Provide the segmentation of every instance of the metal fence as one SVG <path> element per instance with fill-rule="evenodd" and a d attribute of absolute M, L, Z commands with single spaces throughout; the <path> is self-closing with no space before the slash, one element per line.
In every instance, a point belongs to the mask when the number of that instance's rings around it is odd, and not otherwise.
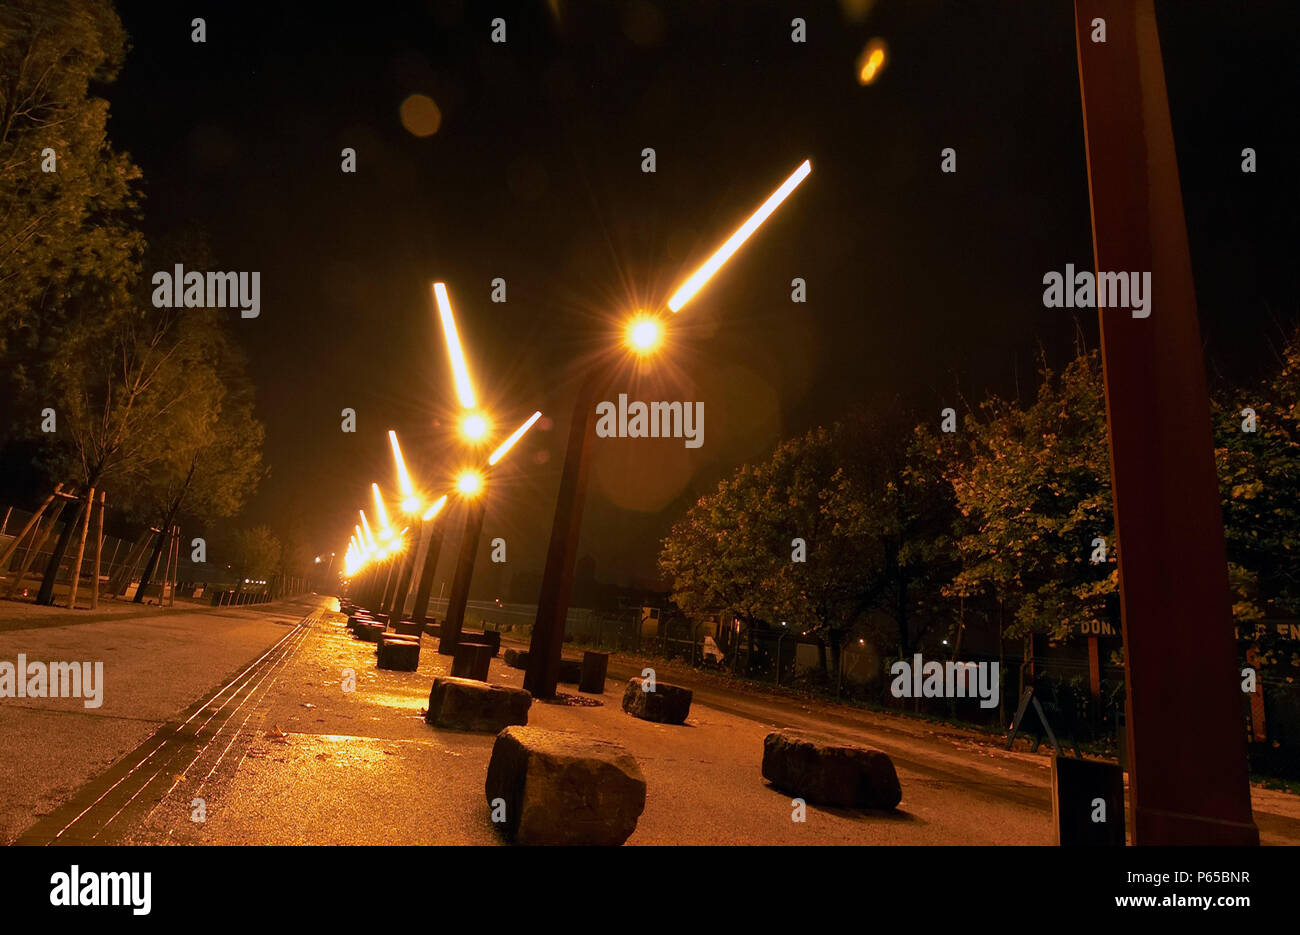
<path fill-rule="evenodd" d="M 0 597 L 32 596 L 39 587 L 66 521 L 61 518 L 51 524 L 44 517 L 0 570 Z M 140 577 L 151 553 L 158 532 L 154 529 L 142 532 L 134 541 L 104 534 L 100 554 L 99 581 L 100 595 L 133 595 L 132 586 Z M 177 594 L 190 595 L 197 586 L 211 587 L 235 584 L 233 573 L 222 565 L 212 563 L 194 564 L 183 536 L 176 560 Z M 14 507 L 0 508 L 0 555 L 4 552 L 30 519 L 34 512 Z M 92 523 L 79 570 L 81 592 L 79 602 L 88 601 L 95 567 L 95 529 Z M 76 563 L 75 535 L 74 544 L 68 551 L 55 579 L 56 588 L 66 589 L 71 583 Z M 161 581 L 166 560 L 166 547 L 149 590 L 150 596 L 170 597 L 170 582 L 165 587 Z"/>

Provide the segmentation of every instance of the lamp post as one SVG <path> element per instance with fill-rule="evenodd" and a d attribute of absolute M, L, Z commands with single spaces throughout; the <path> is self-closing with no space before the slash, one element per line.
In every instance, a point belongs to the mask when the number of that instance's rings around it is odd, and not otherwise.
<path fill-rule="evenodd" d="M 555 696 L 562 653 L 564 629 L 572 591 L 573 577 L 587 487 L 596 406 L 614 374 L 612 364 L 595 367 L 579 388 L 570 427 L 561 479 L 523 686 L 536 697 L 551 698 Z M 686 281 L 668 300 L 668 310 L 678 313 L 811 172 L 811 163 L 806 159 Z M 656 317 L 643 315 L 629 322 L 624 341 L 634 353 L 644 356 L 654 352 L 662 341 L 662 324 Z"/>
<path fill-rule="evenodd" d="M 456 485 L 466 504 L 465 521 L 445 619 L 439 630 L 438 652 L 443 655 L 453 655 L 462 629 L 469 588 L 476 556 L 478 543 L 485 516 L 486 499 L 483 495 L 483 477 L 476 472 L 466 471 L 458 477 Z"/>
<path fill-rule="evenodd" d="M 424 519 L 418 519 L 409 555 L 399 561 L 400 569 L 388 611 L 398 620 L 402 620 L 419 547 L 424 531 Z M 409 476 L 395 431 L 390 429 L 388 433 L 396 468 L 401 496 L 400 509 L 408 518 L 420 517 L 423 504 Z"/>
<path fill-rule="evenodd" d="M 446 655 L 454 654 L 463 624 L 469 589 L 485 514 L 486 502 L 484 491 L 486 472 L 466 471 L 457 478 L 457 489 L 467 501 L 466 519 L 444 623 L 440 629 L 439 653 Z M 496 466 L 506 454 L 541 417 L 541 411 L 536 411 L 488 457 L 488 470 Z"/>
<path fill-rule="evenodd" d="M 1252 819 L 1248 763 L 1219 494 L 1193 276 L 1155 11 L 1151 0 L 1075 0 L 1076 34 L 1096 269 L 1149 271 L 1163 301 L 1141 319 L 1123 308 L 1099 308 L 1115 521 L 1119 541 L 1119 587 L 1125 656 L 1130 826 L 1133 843 L 1143 845 L 1259 844 L 1259 832 Z M 1090 31 L 1101 18 L 1110 25 L 1110 44 L 1089 42 Z"/>

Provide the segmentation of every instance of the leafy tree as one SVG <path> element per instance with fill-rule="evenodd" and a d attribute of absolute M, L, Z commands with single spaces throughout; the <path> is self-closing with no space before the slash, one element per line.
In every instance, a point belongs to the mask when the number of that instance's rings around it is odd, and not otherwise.
<path fill-rule="evenodd" d="M 701 614 L 725 608 L 750 627 L 768 628 L 776 611 L 771 592 L 773 534 L 767 521 L 758 511 L 760 494 L 757 470 L 747 465 L 719 483 L 716 491 L 699 499 L 663 542 L 659 563 L 663 572 L 674 580 L 672 599 L 687 613 Z"/>
<path fill-rule="evenodd" d="M 1103 381 L 1098 353 L 1082 352 L 1058 375 L 1043 364 L 1037 398 L 1029 407 L 995 397 L 985 401 L 966 421 L 967 448 L 949 471 L 959 513 L 973 526 L 957 543 L 963 566 L 947 590 L 951 596 L 993 595 L 1013 613 L 1007 635 L 1045 633 L 1059 639 L 1086 622 L 1117 622 L 1117 549 L 1111 500 Z M 1106 560 L 1092 563 L 1096 538 L 1105 538 Z"/>
<path fill-rule="evenodd" d="M 1230 574 L 1234 595 L 1234 618 L 1252 625 L 1266 616 L 1300 616 L 1300 329 L 1295 330 L 1282 350 L 1280 364 L 1274 374 L 1254 387 L 1224 393 L 1216 410 L 1215 437 Z M 1253 411 L 1254 432 L 1243 430 L 1247 408 Z"/>
<path fill-rule="evenodd" d="M 831 495 L 844 451 L 844 428 L 816 428 L 805 435 L 779 444 L 770 458 L 755 467 L 743 466 L 713 494 L 700 499 L 664 542 L 659 565 L 673 580 L 673 599 L 688 613 L 726 609 L 751 627 L 768 628 L 777 618 L 826 637 L 832 648 L 832 664 L 836 666 L 843 636 L 869 606 L 874 569 L 879 567 L 879 554 L 870 540 L 850 532 L 850 524 L 833 514 Z M 802 540 L 803 561 L 794 561 L 795 539 Z"/>
<path fill-rule="evenodd" d="M 237 531 L 233 538 L 233 563 L 238 572 L 238 579 L 268 580 L 277 569 L 281 560 L 282 547 L 280 541 L 266 525 L 258 525 L 250 529 Z"/>
<path fill-rule="evenodd" d="M 135 600 L 142 601 L 147 587 L 157 569 L 168 530 L 182 513 L 206 522 L 235 515 L 261 479 L 261 446 L 265 431 L 253 412 L 253 394 L 241 353 L 222 339 L 214 340 L 220 386 L 220 400 L 215 411 L 203 413 L 190 411 L 189 416 L 205 421 L 207 429 L 186 435 L 187 443 L 172 444 L 146 480 L 147 515 L 158 524 L 160 530 L 142 576 Z"/>
<path fill-rule="evenodd" d="M 99 318 L 107 307 L 120 307 L 134 275 L 142 242 L 132 225 L 138 202 L 133 184 L 140 174 L 126 155 L 113 152 L 105 137 L 108 103 L 90 95 L 91 84 L 112 81 L 122 61 L 127 37 L 109 3 L 86 0 L 7 0 L 0 8 L 0 352 L 9 357 L 7 369 L 17 388 L 31 388 L 31 362 L 45 359 L 64 336 L 64 325 L 80 317 Z M 46 150 L 53 150 L 55 171 L 49 173 Z"/>
<path fill-rule="evenodd" d="M 825 511 L 836 518 L 836 533 L 852 541 L 865 540 L 875 561 L 862 564 L 858 575 L 872 575 L 868 586 L 861 592 L 869 596 L 870 608 L 881 611 L 894 621 L 894 641 L 901 656 L 908 656 L 929 626 L 951 613 L 950 602 L 943 598 L 942 590 L 956 572 L 957 557 L 953 537 L 956 514 L 953 491 L 946 476 L 955 451 L 950 436 L 938 436 L 904 416 L 902 407 L 890 408 L 891 415 L 863 420 L 846 436 L 846 444 L 829 493 Z"/>
<path fill-rule="evenodd" d="M 49 387 L 59 419 L 59 431 L 53 435 L 52 465 L 56 473 L 77 479 L 84 490 L 119 481 L 115 491 L 118 505 L 129 507 L 139 502 L 151 473 L 174 463 L 175 453 L 201 446 L 208 437 L 224 391 L 217 367 L 221 340 L 217 312 L 204 309 L 156 309 L 143 301 L 132 312 L 109 316 L 103 327 L 72 332 L 51 361 Z M 76 515 L 59 537 L 38 596 L 39 603 L 52 603 L 55 573 L 63 561 L 76 520 Z"/>

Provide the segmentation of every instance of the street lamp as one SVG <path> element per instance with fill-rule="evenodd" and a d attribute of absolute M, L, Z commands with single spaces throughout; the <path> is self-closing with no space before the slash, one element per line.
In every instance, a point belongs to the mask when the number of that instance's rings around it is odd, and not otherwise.
<path fill-rule="evenodd" d="M 587 483 L 596 405 L 613 375 L 608 364 L 595 367 L 577 392 L 545 567 L 523 686 L 535 697 L 550 698 L 555 696 L 563 645 L 564 628 L 569 607 Z M 806 159 L 668 299 L 668 309 L 676 315 L 708 282 L 728 260 L 811 172 L 811 163 Z M 644 357 L 654 352 L 663 342 L 662 321 L 642 312 L 626 324 L 623 341 L 631 353 Z"/>
<path fill-rule="evenodd" d="M 409 592 L 420 543 L 423 539 L 424 530 L 427 520 L 420 514 L 425 505 L 415 489 L 408 472 L 395 430 L 390 429 L 388 433 L 402 498 L 400 505 L 402 512 L 407 516 L 416 520 L 416 529 L 410 554 L 401 564 L 393 594 L 388 599 L 388 613 L 396 615 L 397 620 L 403 619 L 407 596 Z"/>
<path fill-rule="evenodd" d="M 531 427 L 541 418 L 541 411 L 536 411 L 498 446 L 489 457 L 487 470 L 464 470 L 456 477 L 456 490 L 467 503 L 466 519 L 444 622 L 440 628 L 438 653 L 446 655 L 453 654 L 460 637 L 477 550 L 486 508 L 485 488 L 487 471 L 498 464 Z"/>

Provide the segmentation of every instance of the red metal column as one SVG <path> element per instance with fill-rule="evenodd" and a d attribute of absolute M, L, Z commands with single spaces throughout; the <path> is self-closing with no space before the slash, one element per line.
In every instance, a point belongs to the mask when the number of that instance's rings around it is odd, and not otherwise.
<path fill-rule="evenodd" d="M 585 501 L 596 404 L 601 390 L 609 383 L 610 373 L 604 366 L 598 366 L 579 389 L 573 412 L 544 573 L 531 640 L 524 686 L 535 698 L 555 698 L 565 629 Z"/>
<path fill-rule="evenodd" d="M 1241 698 L 1228 588 L 1226 557 L 1194 286 L 1153 0 L 1075 0 L 1076 36 L 1084 121 L 1096 267 L 1099 271 L 1152 273 L 1147 318 L 1133 318 L 1130 308 L 1100 310 L 1125 652 L 1132 841 L 1136 844 L 1258 844 L 1258 832 L 1252 822 Z M 1105 19 L 1105 42 L 1092 42 L 1093 20 Z"/>
<path fill-rule="evenodd" d="M 484 522 L 486 503 L 486 491 L 481 491 L 466 507 L 465 524 L 447 606 L 446 617 L 440 627 L 438 653 L 444 655 L 454 655 L 461 633 L 481 530 Z"/>

